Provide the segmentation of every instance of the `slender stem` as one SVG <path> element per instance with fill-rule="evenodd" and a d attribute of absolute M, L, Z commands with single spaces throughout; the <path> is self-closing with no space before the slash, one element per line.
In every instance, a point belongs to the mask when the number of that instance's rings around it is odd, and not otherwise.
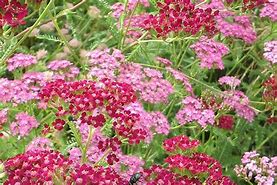
<path fill-rule="evenodd" d="M 87 160 L 86 154 L 87 154 L 88 147 L 90 146 L 91 142 L 94 132 L 93 127 L 91 126 L 89 126 L 89 135 L 85 146 L 82 151 L 82 161 L 84 164 Z"/>
<path fill-rule="evenodd" d="M 267 142 L 274 136 L 275 136 L 276 133 L 277 135 L 277 129 L 275 129 L 275 131 L 270 134 L 257 148 L 255 149 L 257 150 L 261 149 L 263 145 Z"/>

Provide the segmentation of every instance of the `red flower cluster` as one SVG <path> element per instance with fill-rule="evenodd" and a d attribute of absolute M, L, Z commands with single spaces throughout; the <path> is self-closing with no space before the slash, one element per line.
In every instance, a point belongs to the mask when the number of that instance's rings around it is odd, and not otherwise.
<path fill-rule="evenodd" d="M 191 174 L 195 175 L 199 175 L 201 173 L 207 173 L 210 175 L 222 176 L 222 168 L 219 162 L 211 157 L 203 153 L 195 153 L 191 156 L 184 156 L 179 154 L 167 157 L 165 160 L 169 165 L 169 168 L 175 169 L 173 168 L 188 170 Z"/>
<path fill-rule="evenodd" d="M 181 136 L 176 136 L 165 140 L 163 143 L 163 148 L 168 152 L 173 152 L 179 149 L 184 151 L 186 150 L 193 149 L 199 146 L 200 142 L 197 140 L 190 140 L 187 136 L 183 135 L 179 135 Z"/>
<path fill-rule="evenodd" d="M 232 130 L 234 123 L 234 119 L 232 115 L 222 115 L 221 117 L 220 115 L 218 127 L 221 128 L 228 130 Z"/>
<path fill-rule="evenodd" d="M 181 154 L 169 155 L 165 160 L 169 167 L 165 171 L 169 170 L 181 175 L 185 174 L 189 177 L 199 177 L 199 182 L 197 178 L 197 180 L 201 185 L 200 181 L 204 177 L 208 177 L 205 180 L 206 184 L 211 185 L 217 185 L 221 184 L 228 185 L 235 185 L 229 178 L 222 175 L 222 167 L 220 163 L 215 159 L 208 155 L 204 153 L 196 153 L 195 150 L 189 150 L 192 152 L 188 154 Z M 165 140 L 164 145 L 164 149 L 168 151 L 174 151 L 175 147 L 182 148 L 185 150 L 192 149 L 196 147 L 201 143 L 197 140 L 191 140 L 186 136 L 177 136 L 173 138 Z M 160 172 L 164 170 L 159 169 Z"/>
<path fill-rule="evenodd" d="M 65 123 L 66 116 L 71 116 L 74 120 L 78 120 L 82 124 L 92 125 L 96 128 L 101 127 L 105 124 L 106 120 L 113 119 L 113 128 L 118 135 L 129 139 L 129 143 L 138 143 L 146 137 L 146 132 L 141 129 L 137 129 L 133 127 L 135 122 L 139 120 L 139 115 L 131 113 L 129 110 L 125 110 L 125 106 L 136 101 L 135 93 L 131 86 L 124 83 L 114 82 L 107 79 L 104 79 L 99 82 L 95 82 L 86 80 L 73 82 L 66 82 L 62 80 L 51 82 L 41 89 L 39 96 L 42 101 L 48 103 L 49 107 L 53 107 L 59 111 L 56 113 L 57 119 L 54 121 L 53 126 L 60 131 Z"/>
<path fill-rule="evenodd" d="M 84 165 L 77 165 L 71 173 L 70 178 L 70 180 L 67 180 L 67 184 L 85 185 L 86 184 L 94 184 L 109 185 L 113 184 L 128 185 L 128 182 L 120 177 L 114 170 L 115 169 L 109 168 L 99 167 L 95 168 L 86 164 L 82 164 Z"/>
<path fill-rule="evenodd" d="M 37 184 L 44 184 L 51 183 L 54 174 L 57 169 L 59 174 L 63 177 L 65 176 L 71 163 L 62 155 L 58 152 L 54 151 L 40 150 L 30 150 L 23 154 L 20 154 L 8 160 L 4 163 L 5 169 L 8 175 L 8 179 L 4 183 L 4 185 L 17 184 L 28 184 L 32 185 Z"/>
<path fill-rule="evenodd" d="M 4 26 L 6 24 L 11 25 L 9 26 L 15 27 L 19 25 L 25 24 L 25 21 L 23 20 L 27 15 L 28 14 L 27 5 L 25 4 L 22 5 L 18 0 L 1 0 L 0 3 L 0 27 Z"/>
<path fill-rule="evenodd" d="M 263 95 L 264 99 L 267 101 L 276 101 L 277 97 L 277 76 L 273 76 L 269 78 L 269 79 L 265 81 L 263 85 L 265 88 Z"/>
<path fill-rule="evenodd" d="M 151 168 L 147 169 L 144 170 L 143 174 L 145 183 L 143 184 L 150 185 L 165 184 L 184 185 L 200 185 L 202 184 L 199 180 L 182 176 L 176 174 L 169 170 L 157 165 L 153 165 Z"/>
<path fill-rule="evenodd" d="M 109 165 L 113 165 L 115 163 L 119 162 L 119 159 L 115 153 L 120 151 L 120 149 L 121 141 L 117 138 L 107 138 L 106 140 L 102 141 L 101 140 L 98 142 L 98 146 L 97 147 L 103 152 L 104 152 L 109 148 L 113 151 L 111 152 L 116 152 L 114 153 L 109 153 L 109 155 L 107 157 L 107 162 Z"/>
<path fill-rule="evenodd" d="M 214 17 L 218 15 L 218 11 L 213 12 L 211 8 L 204 9 L 198 8 L 189 0 L 166 0 L 163 2 L 159 2 L 157 3 L 159 10 L 159 14 L 155 16 L 151 15 L 149 17 L 145 22 L 145 29 L 154 29 L 158 34 L 158 36 L 164 36 L 171 32 L 185 32 L 194 35 L 201 31 L 205 31 L 210 35 L 216 34 L 215 22 Z"/>

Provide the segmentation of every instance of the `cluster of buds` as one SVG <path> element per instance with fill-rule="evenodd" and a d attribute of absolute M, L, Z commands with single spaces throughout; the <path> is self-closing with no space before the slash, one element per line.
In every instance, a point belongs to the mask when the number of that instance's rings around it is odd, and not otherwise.
<path fill-rule="evenodd" d="M 218 15 L 218 11 L 213 12 L 211 8 L 203 9 L 197 7 L 189 0 L 166 0 L 163 2 L 159 2 L 157 3 L 159 10 L 159 14 L 155 16 L 151 15 L 149 17 L 145 22 L 145 29 L 151 29 L 155 30 L 158 34 L 158 36 L 165 36 L 171 32 L 185 32 L 194 35 L 204 30 L 207 34 L 212 35 L 216 33 L 217 31 L 215 26 L 215 22 L 214 17 Z"/>

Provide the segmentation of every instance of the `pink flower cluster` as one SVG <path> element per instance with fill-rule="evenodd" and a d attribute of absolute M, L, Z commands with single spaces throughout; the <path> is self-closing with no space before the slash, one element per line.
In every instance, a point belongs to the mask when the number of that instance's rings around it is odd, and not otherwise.
<path fill-rule="evenodd" d="M 201 64 L 199 65 L 203 68 L 207 68 L 209 69 L 213 68 L 224 69 L 223 60 L 222 62 L 222 57 L 228 53 L 230 51 L 229 50 L 224 44 L 217 42 L 212 39 L 208 39 L 207 37 L 201 37 L 199 41 L 191 46 L 191 47 L 196 53 L 197 57 L 201 60 Z"/>
<path fill-rule="evenodd" d="M 172 64 L 173 63 L 169 60 L 165 58 L 159 57 L 154 58 L 157 60 L 155 61 L 157 61 L 161 64 L 162 64 L 166 66 L 171 66 Z"/>
<path fill-rule="evenodd" d="M 228 91 L 224 91 L 223 94 L 224 100 L 224 104 L 232 108 L 236 111 L 237 115 L 245 119 L 250 122 L 252 122 L 253 121 L 256 114 L 253 109 L 249 106 L 249 100 L 248 98 L 243 92 L 234 90 L 230 90 Z"/>
<path fill-rule="evenodd" d="M 37 92 L 29 88 L 28 84 L 24 83 L 24 81 L 18 80 L 9 80 L 4 78 L 0 78 L 0 102 L 6 103 L 9 102 L 17 104 L 23 103 L 27 103 L 26 102 L 37 98 Z"/>
<path fill-rule="evenodd" d="M 187 77 L 180 71 L 174 69 L 170 67 L 166 67 L 166 70 L 171 73 L 174 78 L 179 81 L 182 82 L 182 83 L 188 93 L 189 92 L 191 94 L 193 94 L 193 90 L 192 86 L 189 81 Z"/>
<path fill-rule="evenodd" d="M 270 41 L 265 43 L 264 48 L 264 55 L 263 53 L 264 58 L 270 62 L 272 64 L 276 64 L 277 62 L 277 40 L 273 40 L 275 41 Z"/>
<path fill-rule="evenodd" d="M 229 37 L 233 37 L 243 39 L 246 43 L 250 44 L 254 42 L 256 39 L 257 38 L 256 33 L 253 27 L 249 17 L 245 15 L 239 16 L 235 15 L 235 13 L 228 11 L 222 11 L 217 17 L 217 27 L 224 36 Z M 230 20 L 231 18 L 231 22 Z"/>
<path fill-rule="evenodd" d="M 261 157 L 260 158 L 260 154 L 255 151 L 251 151 L 253 152 L 245 152 L 241 160 L 242 165 L 236 165 L 235 169 L 234 169 L 237 175 L 249 181 L 254 180 L 259 185 L 272 185 L 276 183 L 275 180 L 277 176 L 277 156 L 273 157 L 270 158 L 265 156 Z"/>
<path fill-rule="evenodd" d="M 54 75 L 53 73 L 52 79 L 60 79 L 67 80 L 74 79 L 78 76 L 79 72 L 80 72 L 78 68 L 74 66 L 73 65 L 70 61 L 64 60 L 54 60 L 49 63 L 47 67 L 48 67 L 49 70 L 53 71 Z"/>
<path fill-rule="evenodd" d="M 7 122 L 8 118 L 7 119 L 8 109 L 6 108 L 1 110 L 0 111 L 0 129 L 2 126 L 3 125 Z"/>
<path fill-rule="evenodd" d="M 46 138 L 40 137 L 35 138 L 31 143 L 30 142 L 26 149 L 26 151 L 35 150 L 51 150 L 52 148 L 52 144 L 50 140 Z"/>
<path fill-rule="evenodd" d="M 219 79 L 218 81 L 220 85 L 224 85 L 225 84 L 229 86 L 233 89 L 237 86 L 240 85 L 241 81 L 235 77 L 229 76 L 224 76 L 220 78 Z"/>
<path fill-rule="evenodd" d="M 21 53 L 17 53 L 19 54 L 16 54 L 12 57 L 8 59 L 7 63 L 8 65 L 7 67 L 9 71 L 13 71 L 18 68 L 24 68 L 37 63 L 36 57 L 35 57 L 31 55 Z"/>
<path fill-rule="evenodd" d="M 234 90 L 230 90 L 228 91 L 224 91 L 223 96 L 224 101 L 224 105 L 228 106 L 235 110 L 236 114 L 241 117 L 245 119 L 249 122 L 251 122 L 253 121 L 256 114 L 253 109 L 249 106 L 249 100 L 248 98 L 243 92 Z"/>
<path fill-rule="evenodd" d="M 140 116 L 139 120 L 135 123 L 134 127 L 140 129 L 144 130 L 146 132 L 146 136 L 145 141 L 148 143 L 150 143 L 153 137 L 154 132 L 155 133 L 167 135 L 169 132 L 170 126 L 168 122 L 166 117 L 160 112 L 146 112 L 143 108 L 142 104 L 136 102 L 127 106 L 126 109 L 127 110 L 131 111 L 131 113 L 140 115 Z"/>
<path fill-rule="evenodd" d="M 121 63 L 125 60 L 125 56 L 122 54 L 120 50 L 115 49 L 111 50 L 110 49 L 106 49 L 102 51 L 100 50 L 94 50 L 90 52 L 86 53 L 89 59 L 90 70 L 89 75 L 95 78 L 100 79 L 107 78 L 111 79 L 115 79 L 115 71 L 119 68 Z"/>
<path fill-rule="evenodd" d="M 267 0 L 267 1 L 262 9 L 260 13 L 260 17 L 268 17 L 273 21 L 277 21 L 277 0 Z"/>
<path fill-rule="evenodd" d="M 172 86 L 167 80 L 163 79 L 163 76 L 161 72 L 153 69 L 147 68 L 143 68 L 141 65 L 132 63 L 134 64 L 125 64 L 121 65 L 120 69 L 120 73 L 117 80 L 123 82 L 130 84 L 131 84 L 134 89 L 135 90 L 139 92 L 140 96 L 141 99 L 147 102 L 152 103 L 157 103 L 166 102 L 168 98 L 169 95 L 173 93 L 173 88 Z"/>
<path fill-rule="evenodd" d="M 39 125 L 39 124 L 35 118 L 27 114 L 28 113 L 21 112 L 16 115 L 16 119 L 15 121 L 11 123 L 10 128 L 12 135 L 20 135 L 22 137 L 26 136 L 30 133 L 33 128 L 37 128 Z"/>
<path fill-rule="evenodd" d="M 213 125 L 215 116 L 213 110 L 203 108 L 201 101 L 193 97 L 189 96 L 182 101 L 183 105 L 183 108 L 180 109 L 176 116 L 176 118 L 180 124 L 186 124 L 186 123 L 195 121 L 201 125 L 202 127 L 206 127 L 208 124 Z"/>
<path fill-rule="evenodd" d="M 127 9 L 128 11 L 132 11 L 139 5 L 141 5 L 145 7 L 149 7 L 150 5 L 148 1 L 149 0 L 129 0 L 127 5 Z M 118 2 L 118 3 L 113 4 L 111 7 L 111 8 L 113 12 L 112 11 L 112 16 L 117 19 L 119 19 L 119 18 L 123 13 L 125 8 L 123 3 Z"/>

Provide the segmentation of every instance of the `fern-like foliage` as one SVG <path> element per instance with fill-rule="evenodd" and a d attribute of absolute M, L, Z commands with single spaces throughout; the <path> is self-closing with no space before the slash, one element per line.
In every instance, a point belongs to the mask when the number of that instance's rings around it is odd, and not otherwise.
<path fill-rule="evenodd" d="M 52 35 L 44 34 L 40 34 L 42 35 L 37 35 L 36 38 L 38 39 L 50 41 L 57 42 L 63 43 L 61 42 L 64 42 L 57 37 Z"/>

